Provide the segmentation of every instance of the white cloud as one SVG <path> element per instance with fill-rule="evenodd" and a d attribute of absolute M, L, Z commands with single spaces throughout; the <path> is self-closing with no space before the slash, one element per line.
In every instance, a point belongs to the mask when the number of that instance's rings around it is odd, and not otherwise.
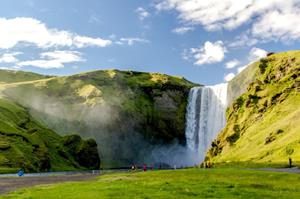
<path fill-rule="evenodd" d="M 42 59 L 34 60 L 24 61 L 17 63 L 17 66 L 22 67 L 26 66 L 30 66 L 42 68 L 46 69 L 55 68 L 63 68 L 66 63 L 80 62 L 85 61 L 81 56 L 81 53 L 80 53 L 76 51 L 54 51 L 52 52 L 45 52 L 40 54 L 40 58 Z"/>
<path fill-rule="evenodd" d="M 226 67 L 227 69 L 231 69 L 234 68 L 240 64 L 241 63 L 237 60 L 236 59 L 232 60 L 226 63 Z"/>
<path fill-rule="evenodd" d="M 240 42 L 245 42 L 249 45 L 254 45 L 253 43 L 263 41 L 260 39 L 277 40 L 300 40 L 300 0 L 243 0 L 186 0 L 158 0 L 156 4 L 156 9 L 160 11 L 169 10 L 174 10 L 178 12 L 178 17 L 181 23 L 186 25 L 195 24 L 199 24 L 209 31 L 213 31 L 223 29 L 229 29 L 227 30 L 235 29 L 241 25 L 250 24 L 251 42 L 245 38 L 241 38 Z M 259 40 L 252 40 L 253 37 Z M 235 45 L 243 45 L 238 43 Z"/>
<path fill-rule="evenodd" d="M 258 22 L 254 23 L 252 30 L 252 34 L 257 37 L 266 40 L 280 40 L 286 42 L 284 41 L 299 40 L 300 38 L 300 8 L 298 9 L 296 8 L 290 11 L 281 12 L 277 10 L 269 12 L 262 16 Z"/>
<path fill-rule="evenodd" d="M 181 35 L 194 30 L 194 27 L 189 27 L 186 26 L 182 27 L 178 27 L 172 30 L 172 32 L 177 34 L 181 34 Z"/>
<path fill-rule="evenodd" d="M 138 16 L 141 21 L 150 16 L 150 13 L 145 9 L 141 7 L 138 7 L 135 11 L 138 15 Z"/>
<path fill-rule="evenodd" d="M 239 73 L 240 73 L 247 68 L 250 64 L 249 65 L 245 65 L 240 67 L 239 66 L 237 70 L 238 72 Z"/>
<path fill-rule="evenodd" d="M 232 80 L 235 76 L 235 74 L 234 73 L 230 73 L 224 76 L 224 80 L 228 82 Z"/>
<path fill-rule="evenodd" d="M 111 40 L 106 40 L 99 38 L 92 38 L 78 35 L 74 33 L 68 31 L 53 29 L 48 28 L 45 24 L 38 20 L 33 18 L 26 18 L 23 17 L 19 18 L 11 18 L 13 19 L 0 18 L 0 48 L 6 49 L 12 48 L 21 43 L 24 43 L 34 45 L 40 48 L 59 47 L 72 47 L 74 46 L 79 48 L 82 47 L 90 46 L 105 47 L 111 44 Z"/>
<path fill-rule="evenodd" d="M 94 38 L 83 36 L 75 36 L 73 41 L 75 46 L 78 48 L 88 47 L 90 46 L 101 47 L 105 47 L 111 45 L 112 42 L 110 40 L 106 40 L 99 38 Z"/>
<path fill-rule="evenodd" d="M 236 37 L 235 37 L 234 41 L 229 43 L 228 46 L 231 47 L 238 47 L 249 46 L 253 46 L 259 42 L 259 40 L 255 38 L 253 38 L 250 32 L 251 31 L 247 31 L 245 32 L 240 35 Z"/>
<path fill-rule="evenodd" d="M 0 63 L 14 63 L 18 62 L 18 59 L 15 57 L 23 53 L 19 52 L 15 52 L 13 53 L 4 53 L 4 54 L 0 56 Z"/>
<path fill-rule="evenodd" d="M 13 70 L 13 68 L 9 67 L 0 67 L 1 70 Z"/>
<path fill-rule="evenodd" d="M 265 50 L 258 48 L 255 47 L 251 49 L 249 53 L 249 58 L 248 56 L 249 61 L 256 61 L 262 58 L 267 56 L 267 51 L 265 51 Z"/>
<path fill-rule="evenodd" d="M 99 16 L 95 14 L 91 14 L 93 15 L 90 15 L 88 22 L 94 24 L 100 24 L 101 22 L 101 20 Z"/>
<path fill-rule="evenodd" d="M 136 37 L 129 37 L 127 38 L 122 38 L 118 41 L 116 43 L 120 45 L 123 45 L 125 43 L 129 45 L 130 46 L 134 45 L 136 43 L 149 43 L 149 40 L 144 39 Z"/>
<path fill-rule="evenodd" d="M 191 48 L 189 52 L 184 52 L 183 58 L 185 59 L 189 59 L 189 57 L 193 57 L 196 60 L 194 64 L 197 65 L 209 64 L 213 63 L 220 62 L 225 58 L 225 54 L 227 51 L 225 46 L 224 46 L 222 41 L 216 41 L 215 43 L 209 42 L 211 41 L 206 41 L 204 45 L 202 47 L 198 48 Z"/>
<path fill-rule="evenodd" d="M 56 60 L 33 60 L 29 61 L 23 61 L 19 63 L 18 62 L 18 66 L 22 67 L 27 66 L 31 66 L 41 68 L 47 69 L 54 68 L 62 68 L 64 67 L 63 63 L 60 62 Z"/>
<path fill-rule="evenodd" d="M 76 62 L 80 61 L 84 61 L 85 60 L 81 58 L 81 53 L 80 53 L 76 51 L 53 51 L 51 52 L 45 52 L 40 54 L 41 56 L 41 58 L 50 59 L 56 60 L 61 62 L 64 63 Z"/>

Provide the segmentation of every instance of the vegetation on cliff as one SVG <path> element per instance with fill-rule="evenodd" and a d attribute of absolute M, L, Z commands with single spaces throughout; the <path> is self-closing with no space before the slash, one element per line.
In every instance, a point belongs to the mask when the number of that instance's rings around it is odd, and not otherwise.
<path fill-rule="evenodd" d="M 99 168 L 100 160 L 97 151 L 96 143 L 90 140 L 84 141 L 78 136 L 76 140 L 70 140 L 69 137 L 62 137 L 51 130 L 46 128 L 39 122 L 32 117 L 31 117 L 26 108 L 23 107 L 6 99 L 0 99 L 0 172 L 5 172 L 14 171 L 23 167 L 27 171 L 33 172 L 40 171 L 71 170 L 78 169 L 95 169 Z M 82 161 L 80 159 L 86 159 L 92 157 L 93 163 Z M 77 148 L 70 147 L 72 144 L 77 146 Z M 88 153 L 89 151 L 93 151 L 92 155 Z M 86 157 L 80 157 L 81 154 Z"/>
<path fill-rule="evenodd" d="M 2 85 L 2 95 L 9 97 L 23 106 L 28 108 L 31 114 L 40 121 L 44 123 L 50 128 L 62 135 L 68 135 L 73 133 L 78 134 L 86 138 L 93 138 L 96 140 L 101 157 L 105 167 L 112 167 L 129 165 L 135 162 L 144 162 L 152 158 L 151 150 L 156 146 L 165 145 L 177 142 L 184 144 L 185 140 L 185 115 L 187 100 L 189 89 L 196 85 L 182 78 L 155 73 L 147 73 L 130 71 L 106 70 L 104 71 L 96 71 L 69 76 L 61 77 L 47 77 L 43 79 L 14 83 L 9 83 Z"/>
<path fill-rule="evenodd" d="M 246 92 L 237 98 L 227 110 L 227 124 L 216 140 L 212 143 L 212 147 L 208 153 L 207 158 L 216 163 L 247 163 L 259 165 L 264 164 L 283 166 L 288 164 L 287 163 L 290 156 L 296 166 L 300 161 L 300 78 L 300 51 L 291 51 L 272 55 L 262 59 L 250 68 L 255 71 L 255 77 L 248 87 Z M 245 71 L 242 76 L 246 75 L 248 71 Z M 233 84 L 238 84 L 235 79 Z"/>

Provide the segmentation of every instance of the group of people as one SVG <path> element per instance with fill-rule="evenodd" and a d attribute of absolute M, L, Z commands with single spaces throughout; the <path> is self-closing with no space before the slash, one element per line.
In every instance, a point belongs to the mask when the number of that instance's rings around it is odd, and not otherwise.
<path fill-rule="evenodd" d="M 201 163 L 200 167 L 203 168 L 212 168 L 213 166 L 211 162 L 210 161 L 206 161 L 206 162 Z M 195 167 L 197 167 L 196 165 Z"/>
<path fill-rule="evenodd" d="M 154 170 L 154 166 L 153 165 L 151 166 L 149 167 L 151 168 L 147 167 L 147 164 L 143 164 L 142 167 L 142 169 L 145 173 L 148 169 L 153 170 Z M 138 170 L 138 166 L 136 165 L 132 165 L 131 170 L 134 171 Z M 161 169 L 161 167 L 158 168 Z"/>

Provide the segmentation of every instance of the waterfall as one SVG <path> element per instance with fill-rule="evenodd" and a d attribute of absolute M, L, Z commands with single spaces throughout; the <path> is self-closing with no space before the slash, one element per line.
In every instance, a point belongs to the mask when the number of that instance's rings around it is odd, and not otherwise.
<path fill-rule="evenodd" d="M 204 87 L 195 87 L 190 90 L 187 109 L 186 120 L 186 143 L 188 150 L 197 155 L 196 156 L 195 163 L 198 163 L 203 161 L 207 151 L 210 147 L 212 142 L 220 131 L 226 124 L 226 120 L 225 116 L 227 103 L 227 83 L 217 85 Z"/>

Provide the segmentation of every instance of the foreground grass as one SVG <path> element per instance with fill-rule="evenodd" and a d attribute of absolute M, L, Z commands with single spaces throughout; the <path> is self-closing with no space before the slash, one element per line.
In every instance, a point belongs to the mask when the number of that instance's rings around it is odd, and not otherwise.
<path fill-rule="evenodd" d="M 5 199 L 11 198 L 15 199 L 24 198 L 47 198 L 52 199 L 62 198 L 66 199 L 70 198 L 74 199 L 105 198 L 181 198 L 300 198 L 300 175 L 295 174 L 270 172 L 250 170 L 230 169 L 212 169 L 208 170 L 192 169 L 187 170 L 167 171 L 160 171 L 132 173 L 127 173 L 109 174 L 99 177 L 96 181 L 65 183 L 52 185 L 40 186 L 15 192 L 0 198 Z"/>

